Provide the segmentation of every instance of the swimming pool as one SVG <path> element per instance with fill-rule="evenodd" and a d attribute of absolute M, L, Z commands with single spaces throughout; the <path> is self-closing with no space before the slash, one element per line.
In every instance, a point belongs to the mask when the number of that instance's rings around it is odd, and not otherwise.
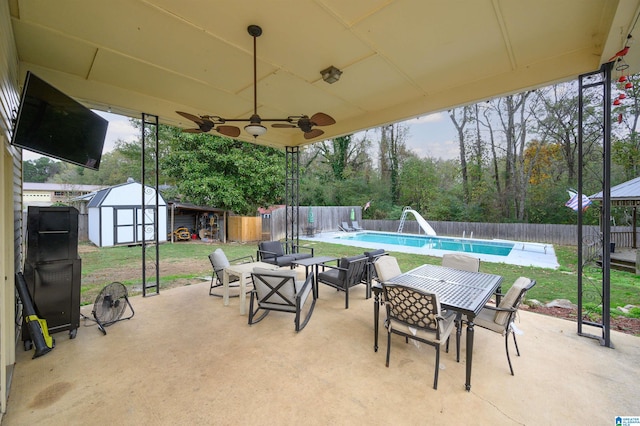
<path fill-rule="evenodd" d="M 497 242 L 485 240 L 461 239 L 456 238 L 427 236 L 395 233 L 365 232 L 361 232 L 351 235 L 340 235 L 336 237 L 337 239 L 395 245 L 422 248 L 428 248 L 441 250 L 480 254 L 486 254 L 500 256 L 508 256 L 515 245 L 515 243 L 504 241 Z"/>
<path fill-rule="evenodd" d="M 441 257 L 447 253 L 456 252 L 463 252 L 470 253 L 484 262 L 501 263 L 523 266 L 532 266 L 555 269 L 559 267 L 553 246 L 549 244 L 503 240 L 476 239 L 408 234 L 373 231 L 365 231 L 361 232 L 328 232 L 316 234 L 312 237 L 299 237 L 303 240 L 307 240 L 306 244 L 316 241 L 337 244 L 347 245 L 367 249 L 383 249 L 390 252 L 399 252 Z"/>

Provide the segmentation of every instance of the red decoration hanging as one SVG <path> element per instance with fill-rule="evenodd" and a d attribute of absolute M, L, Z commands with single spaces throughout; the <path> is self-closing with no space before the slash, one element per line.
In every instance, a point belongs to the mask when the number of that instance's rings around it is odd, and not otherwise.
<path fill-rule="evenodd" d="M 622 93 L 621 92 L 618 96 L 618 100 L 619 99 L 621 100 L 626 98 L 626 94 Z"/>
<path fill-rule="evenodd" d="M 627 81 L 627 76 L 623 75 L 621 75 L 618 80 L 618 82 L 622 83 Z"/>
<path fill-rule="evenodd" d="M 624 89 L 631 89 L 633 87 L 633 83 L 629 82 L 627 82 L 624 87 L 626 88 Z"/>
<path fill-rule="evenodd" d="M 613 103 L 613 105 L 617 106 L 621 104 L 620 100 L 619 99 L 615 99 Z"/>

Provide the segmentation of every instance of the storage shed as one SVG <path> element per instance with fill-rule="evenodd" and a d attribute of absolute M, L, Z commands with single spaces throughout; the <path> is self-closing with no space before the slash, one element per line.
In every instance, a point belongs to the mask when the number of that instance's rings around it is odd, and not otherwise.
<path fill-rule="evenodd" d="M 200 239 L 210 241 L 220 241 L 226 244 L 227 236 L 226 232 L 227 210 L 206 206 L 199 206 L 188 203 L 182 203 L 169 200 L 167 203 L 169 212 L 169 224 L 167 240 L 173 242 L 171 239 L 176 237 L 175 233 L 171 232 L 185 227 L 191 233 L 197 235 Z"/>
<path fill-rule="evenodd" d="M 154 225 L 156 219 L 158 224 L 158 242 L 167 242 L 167 209 L 165 200 L 159 194 L 157 215 L 155 211 L 156 197 L 155 189 L 147 186 L 144 190 L 145 210 L 144 220 L 145 230 L 143 235 L 143 215 L 142 209 L 143 191 L 140 183 L 131 180 L 127 183 L 103 189 L 95 193 L 88 204 L 88 236 L 90 241 L 99 247 L 138 244 L 144 240 L 151 241 L 155 240 Z"/>

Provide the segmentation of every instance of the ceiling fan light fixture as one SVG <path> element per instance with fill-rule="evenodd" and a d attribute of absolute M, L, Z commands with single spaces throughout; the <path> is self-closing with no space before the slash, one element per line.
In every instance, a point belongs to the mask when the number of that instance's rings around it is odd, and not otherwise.
<path fill-rule="evenodd" d="M 340 78 L 342 71 L 337 68 L 333 66 L 330 66 L 320 72 L 324 81 L 330 84 L 337 82 Z"/>
<path fill-rule="evenodd" d="M 267 130 L 265 127 L 260 124 L 250 124 L 244 127 L 244 128 L 246 132 L 250 134 L 256 138 L 265 134 Z"/>
<path fill-rule="evenodd" d="M 219 116 L 205 115 L 200 116 L 177 110 L 176 113 L 196 124 L 196 128 L 182 130 L 188 133 L 205 133 L 214 130 L 223 135 L 233 138 L 238 137 L 241 133 L 240 128 L 233 125 L 224 124 L 228 122 L 250 122 L 243 129 L 255 138 L 264 135 L 268 129 L 260 123 L 265 122 L 277 122 L 270 126 L 277 128 L 300 128 L 304 133 L 305 139 L 312 139 L 322 135 L 325 131 L 315 128 L 315 126 L 328 126 L 337 123 L 332 117 L 322 112 L 317 112 L 310 117 L 306 115 L 298 115 L 285 118 L 275 118 L 261 119 L 257 112 L 257 39 L 262 33 L 262 28 L 254 24 L 247 27 L 248 34 L 253 38 L 253 113 L 249 119 L 243 118 L 226 119 Z M 338 80 L 343 72 L 332 66 L 323 71 L 323 77 L 327 82 L 332 83 Z M 324 75 L 326 71 L 326 79 Z"/>

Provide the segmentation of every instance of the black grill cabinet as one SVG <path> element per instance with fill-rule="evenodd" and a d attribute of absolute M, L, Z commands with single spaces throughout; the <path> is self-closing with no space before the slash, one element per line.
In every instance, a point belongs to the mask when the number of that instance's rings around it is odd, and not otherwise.
<path fill-rule="evenodd" d="M 29 207 L 27 221 L 27 251 L 24 272 L 25 281 L 39 317 L 46 320 L 49 333 L 55 333 L 68 330 L 71 338 L 75 337 L 79 326 L 80 316 L 81 260 L 78 255 L 78 211 L 72 207 Z M 31 337 L 28 332 L 28 327 L 23 319 L 22 336 L 26 351 L 31 348 Z"/>

